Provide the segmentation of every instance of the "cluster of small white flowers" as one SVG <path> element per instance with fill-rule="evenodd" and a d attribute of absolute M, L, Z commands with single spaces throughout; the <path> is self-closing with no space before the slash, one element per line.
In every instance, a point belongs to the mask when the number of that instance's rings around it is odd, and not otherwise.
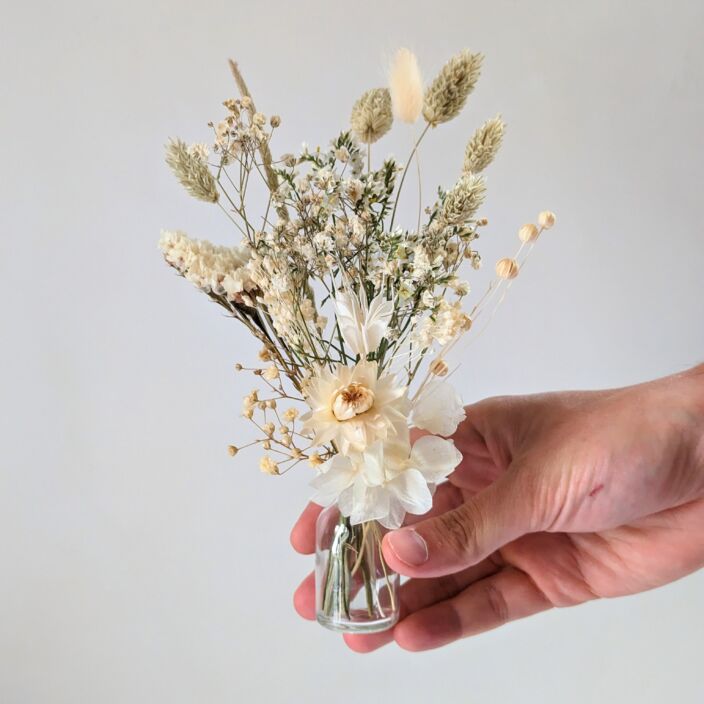
<path fill-rule="evenodd" d="M 429 348 L 436 341 L 441 345 L 446 345 L 471 327 L 471 320 L 467 314 L 463 312 L 460 300 L 450 304 L 446 299 L 441 299 L 437 305 L 436 310 L 430 315 L 424 318 L 416 327 L 411 338 L 414 345 L 421 349 Z"/>
<path fill-rule="evenodd" d="M 257 112 L 252 112 L 252 100 L 246 96 L 237 100 L 227 100 L 223 103 L 229 112 L 222 120 L 212 125 L 215 137 L 213 150 L 221 155 L 225 164 L 234 159 L 240 158 L 244 153 L 252 153 L 267 143 L 271 135 L 266 131 L 267 119 L 264 114 Z M 280 125 L 280 117 L 272 116 L 268 121 L 272 129 Z"/>
<path fill-rule="evenodd" d="M 228 247 L 215 245 L 206 240 L 193 240 L 180 231 L 162 231 L 159 246 L 167 262 L 189 281 L 203 291 L 225 297 L 230 301 L 252 305 L 251 293 L 256 286 L 249 273 L 248 264 L 251 258 L 249 246 Z"/>
<path fill-rule="evenodd" d="M 242 399 L 242 416 L 254 424 L 261 436 L 247 445 L 239 447 L 230 444 L 228 451 L 233 456 L 246 446 L 257 445 L 268 453 L 261 458 L 259 465 L 262 472 L 275 475 L 283 473 L 299 462 L 306 460 L 315 467 L 323 463 L 330 455 L 330 450 L 324 449 L 321 456 L 320 452 L 309 452 L 312 448 L 310 435 L 300 424 L 298 407 L 289 405 L 284 411 L 278 406 L 283 402 L 303 402 L 302 398 L 293 397 L 285 392 L 280 377 L 281 373 L 276 363 L 263 368 L 247 368 L 239 364 L 235 364 L 236 371 L 248 370 L 266 382 L 269 392 L 263 392 L 258 389 L 253 390 Z M 262 361 L 271 361 L 271 351 L 266 347 L 261 350 L 259 356 Z"/>

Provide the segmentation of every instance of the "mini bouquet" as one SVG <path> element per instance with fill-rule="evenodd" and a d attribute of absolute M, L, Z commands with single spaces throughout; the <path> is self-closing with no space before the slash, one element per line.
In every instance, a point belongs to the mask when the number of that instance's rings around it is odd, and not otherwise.
<path fill-rule="evenodd" d="M 407 513 L 424 514 L 431 508 L 433 491 L 459 464 L 461 457 L 450 438 L 466 416 L 461 399 L 449 381 L 447 355 L 466 332 L 494 313 L 542 231 L 554 224 L 555 216 L 547 210 L 519 230 L 520 246 L 516 255 L 497 262 L 495 279 L 471 309 L 464 306 L 471 287 L 462 277 L 463 262 L 476 270 L 482 261 L 474 245 L 487 221 L 477 215 L 487 192 L 483 173 L 500 148 L 506 126 L 499 116 L 488 120 L 469 138 L 454 186 L 439 190 L 424 204 L 418 151 L 429 132 L 459 115 L 479 76 L 483 56 L 465 50 L 452 58 L 425 88 L 414 54 L 402 48 L 394 58 L 389 69 L 389 86 L 369 89 L 352 106 L 350 124 L 326 149 L 304 147 L 300 153 L 273 157 L 271 144 L 281 118 L 259 112 L 236 64 L 229 62 L 240 96 L 224 101 L 224 118 L 209 125 L 213 133 L 211 146 L 174 140 L 166 146 L 166 161 L 189 195 L 222 209 L 242 242 L 225 246 L 191 238 L 180 232 L 163 231 L 159 245 L 167 263 L 242 324 L 261 342 L 260 364 L 235 368 L 253 374 L 260 386 L 244 397 L 242 415 L 256 426 L 258 437 L 248 445 L 261 447 L 260 469 L 277 476 L 306 461 L 315 471 L 313 501 L 327 507 L 318 520 L 316 568 L 317 614 L 320 623 L 335 630 L 369 632 L 391 627 L 398 618 L 398 577 L 385 563 L 380 545 L 383 532 L 401 526 Z M 396 121 L 424 124 L 405 164 L 388 157 L 377 159 L 375 146 Z M 400 224 L 399 200 L 410 169 L 417 181 L 417 207 L 413 207 L 413 223 Z M 263 209 L 253 215 L 251 191 L 258 187 L 266 194 Z M 410 429 L 425 431 L 413 443 Z M 229 445 L 231 456 L 247 446 Z"/>

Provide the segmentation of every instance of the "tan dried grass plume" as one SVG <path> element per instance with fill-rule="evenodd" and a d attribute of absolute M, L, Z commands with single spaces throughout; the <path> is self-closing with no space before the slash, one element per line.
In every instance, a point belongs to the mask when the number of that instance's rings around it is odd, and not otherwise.
<path fill-rule="evenodd" d="M 407 48 L 400 48 L 396 53 L 389 67 L 389 86 L 394 116 L 403 122 L 414 123 L 420 115 L 423 105 L 423 82 L 416 55 Z"/>
<path fill-rule="evenodd" d="M 479 78 L 483 56 L 479 53 L 472 54 L 469 50 L 464 50 L 448 61 L 426 91 L 423 108 L 423 114 L 427 122 L 433 127 L 452 119 L 460 112 Z"/>
<path fill-rule="evenodd" d="M 474 134 L 468 143 L 465 152 L 463 171 L 467 173 L 478 173 L 484 170 L 494 159 L 502 143 L 506 125 L 499 115 L 485 122 Z"/>
<path fill-rule="evenodd" d="M 462 225 L 469 221 L 477 211 L 484 201 L 486 190 L 484 177 L 473 174 L 467 174 L 462 176 L 451 190 L 447 193 L 442 206 L 442 216 L 445 222 L 450 225 Z"/>
<path fill-rule="evenodd" d="M 166 162 L 180 182 L 190 195 L 200 200 L 213 203 L 218 201 L 219 195 L 216 182 L 206 163 L 200 156 L 191 152 L 185 142 L 179 139 L 171 139 L 166 148 Z"/>
<path fill-rule="evenodd" d="M 351 127 L 361 141 L 368 144 L 374 143 L 390 130 L 393 120 L 390 91 L 385 88 L 375 88 L 364 93 L 354 104 L 351 115 Z"/>

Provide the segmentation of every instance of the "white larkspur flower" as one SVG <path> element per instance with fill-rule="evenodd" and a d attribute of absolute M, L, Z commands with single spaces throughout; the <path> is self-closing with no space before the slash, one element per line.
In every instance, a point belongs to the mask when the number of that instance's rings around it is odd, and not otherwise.
<path fill-rule="evenodd" d="M 394 307 L 393 301 L 387 300 L 384 292 L 379 293 L 368 305 L 365 290 L 361 287 L 359 296 L 352 291 L 346 291 L 338 292 L 335 302 L 336 316 L 344 341 L 354 354 L 360 355 L 363 360 L 371 352 L 376 351 L 387 331 Z"/>
<path fill-rule="evenodd" d="M 422 515 L 432 507 L 432 495 L 435 485 L 446 478 L 462 460 L 453 442 L 434 436 L 424 436 L 415 443 L 410 451 L 407 444 L 402 443 L 391 446 L 378 441 L 365 452 L 348 457 L 337 454 L 320 467 L 320 473 L 310 484 L 316 491 L 313 501 L 321 505 L 330 505 L 336 501 L 342 514 L 350 518 L 351 523 L 355 525 L 376 519 L 389 530 L 401 527 L 406 513 Z"/>
<path fill-rule="evenodd" d="M 462 399 L 449 382 L 435 380 L 427 384 L 413 404 L 410 421 L 415 427 L 445 437 L 453 435 L 456 431 L 458 426 L 466 417 Z"/>
<path fill-rule="evenodd" d="M 314 443 L 319 446 L 333 441 L 341 454 L 346 455 L 355 452 L 362 452 L 375 441 L 396 438 L 406 438 L 408 430 L 407 420 L 409 405 L 405 387 L 391 374 L 377 378 L 377 363 L 363 361 L 352 367 L 337 364 L 332 370 L 326 367 L 320 369 L 306 384 L 306 398 L 311 410 L 302 416 L 303 430 L 312 433 Z"/>

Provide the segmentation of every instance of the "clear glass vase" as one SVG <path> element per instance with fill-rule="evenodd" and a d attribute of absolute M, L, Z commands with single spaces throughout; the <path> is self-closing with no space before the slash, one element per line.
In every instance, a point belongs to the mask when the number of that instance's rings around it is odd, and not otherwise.
<path fill-rule="evenodd" d="M 386 530 L 375 521 L 354 525 L 338 511 L 337 505 L 333 505 L 323 510 L 318 518 L 316 528 L 316 613 L 318 622 L 327 628 L 340 632 L 373 633 L 391 628 L 399 619 L 399 575 L 391 570 L 384 561 L 381 546 L 382 538 Z"/>

